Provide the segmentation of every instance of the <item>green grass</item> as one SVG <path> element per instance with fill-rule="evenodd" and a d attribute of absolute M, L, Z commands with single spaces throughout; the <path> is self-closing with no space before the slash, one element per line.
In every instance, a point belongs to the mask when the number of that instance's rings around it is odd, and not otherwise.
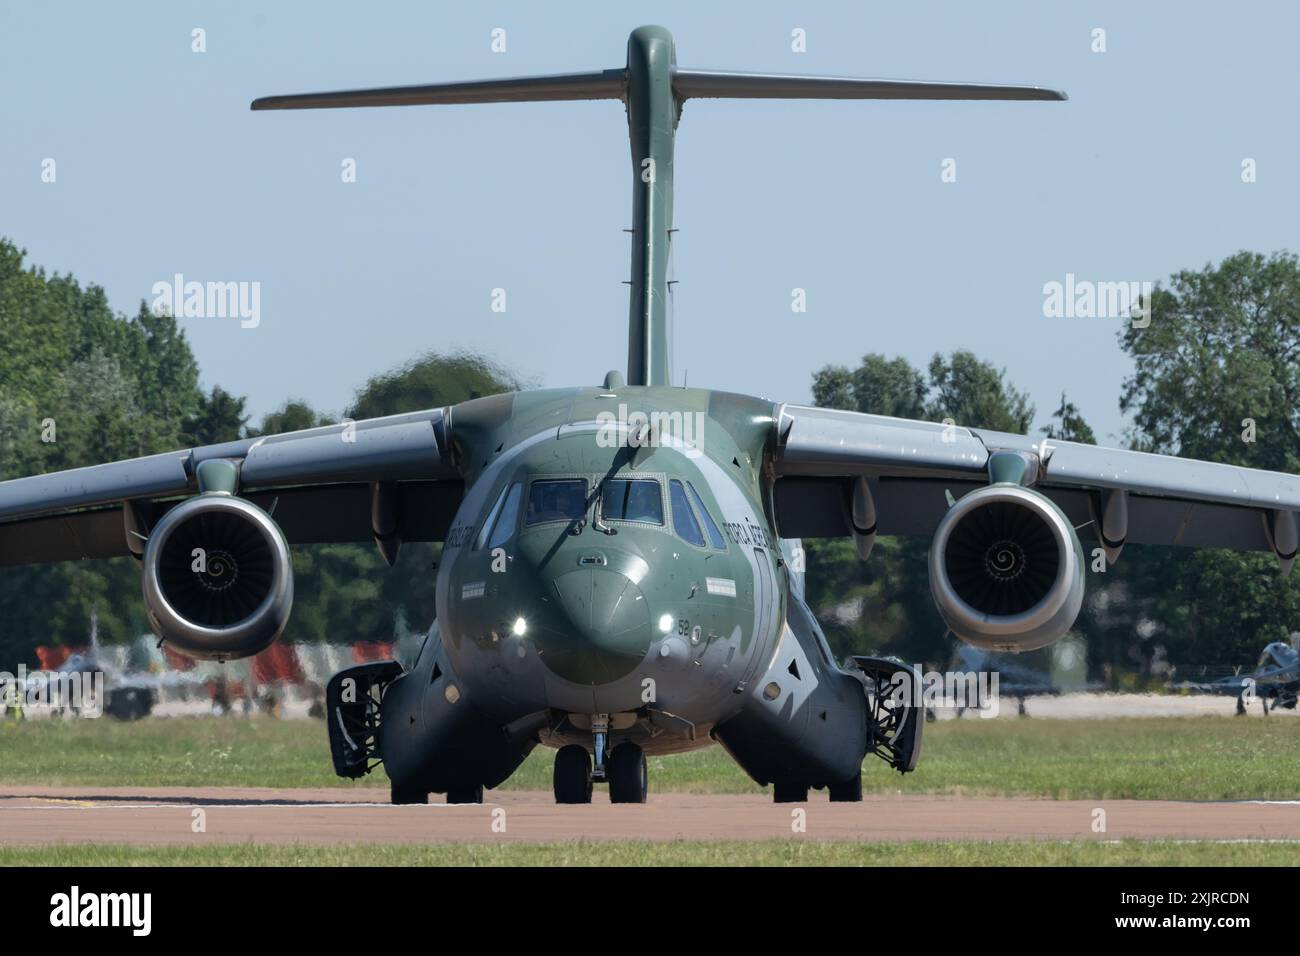
<path fill-rule="evenodd" d="M 985 795 L 1027 795 L 1063 799 L 1293 799 L 1300 796 L 1300 722 L 1206 716 L 1175 718 L 1124 718 L 1070 721 L 1053 719 L 944 721 L 927 726 L 919 770 L 903 777 L 871 757 L 864 765 L 865 792 Z M 354 786 L 332 774 L 324 725 L 318 721 L 229 718 L 174 718 L 125 724 L 110 720 L 0 722 L 0 783 L 90 786 Z M 651 788 L 658 792 L 729 793 L 761 792 L 719 747 L 650 760 Z M 549 790 L 552 752 L 539 747 L 502 789 Z M 379 771 L 359 783 L 368 786 L 387 786 Z"/>
<path fill-rule="evenodd" d="M 325 727 L 322 721 L 230 717 L 155 719 L 126 723 L 106 718 L 96 719 L 0 721 L 0 783 L 93 786 L 266 786 L 275 787 L 350 786 L 350 782 L 336 777 L 332 771 Z M 367 782 L 384 783 L 383 773 Z"/>
<path fill-rule="evenodd" d="M 875 843 L 771 840 L 751 842 L 672 842 L 528 843 L 401 845 L 370 844 L 321 846 L 248 844 L 152 847 L 67 844 L 44 847 L 0 848 L 0 866 L 280 866 L 462 865 L 479 866 L 649 865 L 698 866 L 965 866 L 1050 865 L 1101 866 L 1300 866 L 1300 845 L 1125 841 L 1117 843 L 1071 842 L 935 842 Z"/>

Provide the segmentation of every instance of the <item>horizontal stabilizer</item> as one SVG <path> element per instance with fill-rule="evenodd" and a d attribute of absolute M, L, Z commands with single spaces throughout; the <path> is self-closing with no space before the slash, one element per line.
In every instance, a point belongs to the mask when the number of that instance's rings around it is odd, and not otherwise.
<path fill-rule="evenodd" d="M 673 72 L 672 85 L 678 99 L 712 98 L 929 100 L 973 100 L 1058 101 L 1067 99 L 1065 92 L 1031 86 L 921 81 L 686 70 L 678 70 Z"/>
<path fill-rule="evenodd" d="M 262 97 L 251 102 L 251 110 L 272 110 L 395 106 L 569 100 L 622 99 L 626 88 L 625 69 L 618 68 L 603 71 L 423 85 Z"/>

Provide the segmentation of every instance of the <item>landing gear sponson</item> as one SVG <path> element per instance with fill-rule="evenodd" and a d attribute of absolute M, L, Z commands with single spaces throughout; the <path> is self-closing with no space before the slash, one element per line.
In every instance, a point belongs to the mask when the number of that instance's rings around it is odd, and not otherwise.
<path fill-rule="evenodd" d="M 484 790 L 498 785 L 511 775 L 537 743 L 537 726 L 527 722 L 505 729 L 486 719 L 467 696 L 449 662 L 435 627 L 409 672 L 394 660 L 364 664 L 336 673 L 326 687 L 326 711 L 334 770 L 341 776 L 356 779 L 383 764 L 392 784 L 391 797 L 394 804 L 427 804 L 429 793 L 445 793 L 448 803 L 482 804 Z"/>
<path fill-rule="evenodd" d="M 854 657 L 842 668 L 835 664 L 819 626 L 802 598 L 792 593 L 786 609 L 786 626 L 769 668 L 748 688 L 741 712 L 715 729 L 713 735 L 750 776 L 761 785 L 772 785 L 775 802 L 803 802 L 809 789 L 825 789 L 835 802 L 861 800 L 861 766 L 866 754 L 874 753 L 903 774 L 914 769 L 919 757 L 924 710 L 919 692 L 919 678 L 914 669 L 900 662 L 883 658 Z M 902 686 L 908 693 L 895 693 Z"/>
<path fill-rule="evenodd" d="M 785 712 L 774 711 L 767 714 L 770 726 L 738 734 L 733 721 L 719 729 L 717 736 L 733 755 L 760 783 L 771 783 L 775 803 L 805 803 L 810 789 L 826 789 L 830 802 L 860 802 L 862 798 L 861 765 L 864 754 L 874 754 L 904 774 L 917 767 L 925 711 L 918 697 L 907 697 L 897 692 L 900 685 L 911 682 L 909 692 L 918 688 L 916 673 L 910 666 L 888 659 L 856 657 L 850 660 L 857 673 L 825 671 L 810 697 L 812 707 L 806 724 L 790 723 L 782 729 L 789 735 L 797 735 L 797 746 L 784 751 L 778 745 L 765 750 L 761 737 L 764 729 L 770 734 Z M 797 666 L 785 670 L 792 676 L 800 670 Z"/>

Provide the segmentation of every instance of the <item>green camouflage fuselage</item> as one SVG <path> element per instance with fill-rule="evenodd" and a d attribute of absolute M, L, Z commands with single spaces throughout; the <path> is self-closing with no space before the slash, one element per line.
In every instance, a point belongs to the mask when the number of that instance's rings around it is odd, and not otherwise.
<path fill-rule="evenodd" d="M 695 725 L 694 743 L 707 743 L 707 730 L 739 707 L 742 690 L 773 651 L 786 596 L 780 552 L 763 499 L 763 451 L 773 432 L 773 405 L 760 400 L 690 388 L 626 387 L 527 391 L 470 402 L 453 408 L 449 432 L 470 486 L 445 543 L 438 579 L 439 629 L 450 661 L 480 711 L 503 724 L 544 708 L 582 715 L 662 711 Z M 662 522 L 602 518 L 600 493 L 606 482 L 648 478 L 661 493 Z M 535 481 L 582 480 L 583 511 L 533 522 L 524 504 Z M 688 541 L 676 531 L 684 501 L 672 499 L 672 480 L 693 489 L 721 533 L 721 548 L 711 541 L 702 518 L 692 518 L 705 540 Z M 517 483 L 521 500 L 510 528 L 495 528 L 490 542 L 483 533 L 496 504 Z M 681 736 L 660 740 L 667 749 L 682 749 Z"/>

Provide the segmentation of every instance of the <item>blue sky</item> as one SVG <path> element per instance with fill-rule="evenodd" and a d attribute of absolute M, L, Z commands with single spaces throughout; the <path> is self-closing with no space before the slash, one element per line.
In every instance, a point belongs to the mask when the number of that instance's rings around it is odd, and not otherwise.
<path fill-rule="evenodd" d="M 1116 400 L 1130 365 L 1117 346 L 1117 319 L 1043 318 L 1043 285 L 1069 274 L 1100 281 L 1160 279 L 1243 250 L 1294 248 L 1300 127 L 1295 121 L 1295 45 L 1300 9 L 1282 4 L 790 3 L 449 4 L 251 3 L 2 4 L 0 9 L 0 233 L 28 249 L 30 262 L 103 285 L 116 309 L 132 313 L 154 284 L 179 272 L 191 279 L 260 281 L 262 321 L 255 330 L 220 318 L 185 321 L 206 381 L 247 396 L 257 417 L 293 396 L 337 413 L 367 377 L 429 349 L 481 350 L 540 385 L 594 384 L 625 363 L 631 160 L 619 103 L 530 104 L 251 114 L 247 103 L 257 95 L 619 67 L 628 31 L 645 22 L 672 29 L 683 67 L 1039 84 L 1067 90 L 1069 103 L 689 102 L 679 128 L 676 159 L 676 372 L 694 384 L 806 402 L 814 369 L 877 351 L 924 365 L 933 352 L 967 348 L 998 363 L 1036 401 L 1041 426 L 1065 389 L 1104 439 L 1119 440 L 1124 424 Z M 807 289 L 808 313 L 790 313 L 791 289 Z M 492 289 L 507 289 L 507 313 L 490 311 Z M 341 183 L 342 159 L 356 159 L 358 182 Z M 41 183 L 42 159 L 57 160 L 57 182 Z M 1255 159 L 1259 181 L 1242 184 L 1241 161 Z M 792 29 L 806 30 L 807 53 L 791 52 Z M 506 29 L 507 53 L 491 52 L 494 27 Z M 206 30 L 207 53 L 191 52 L 193 28 Z M 940 166 L 956 158 L 957 182 L 941 182 Z M 1106 30 L 1106 53 L 1091 52 L 1093 29 Z"/>

